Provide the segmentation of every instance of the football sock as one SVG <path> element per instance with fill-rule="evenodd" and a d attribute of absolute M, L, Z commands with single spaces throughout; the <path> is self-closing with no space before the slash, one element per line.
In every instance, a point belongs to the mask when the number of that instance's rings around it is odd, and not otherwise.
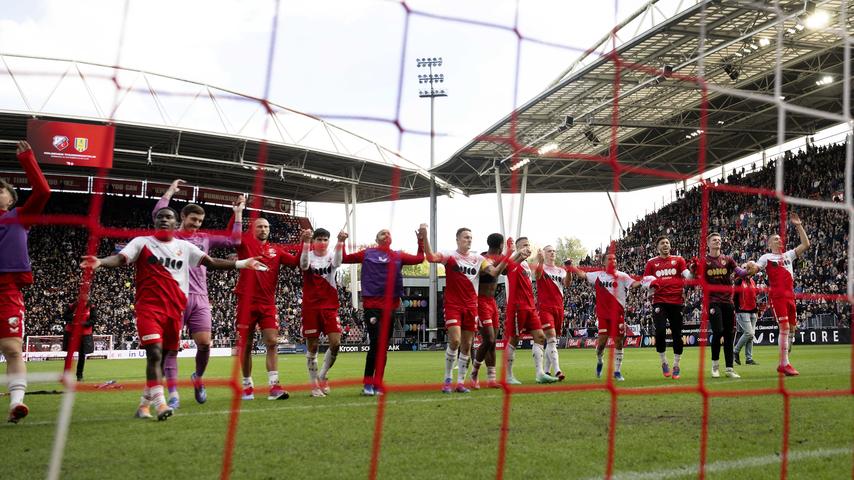
<path fill-rule="evenodd" d="M 544 351 L 544 347 L 538 343 L 535 342 L 532 347 L 532 352 L 534 360 L 535 372 L 537 377 L 544 375 L 543 362 Z"/>
<path fill-rule="evenodd" d="M 620 372 L 624 356 L 624 350 L 616 350 L 615 355 L 615 370 L 616 372 Z"/>
<path fill-rule="evenodd" d="M 451 378 L 452 374 L 453 365 L 456 360 L 458 352 L 457 350 L 452 350 L 450 346 L 446 347 L 445 366 L 445 372 L 444 378 L 447 379 Z"/>
<path fill-rule="evenodd" d="M 268 383 L 271 387 L 272 386 L 279 384 L 279 376 L 278 371 L 268 371 L 267 373 L 268 379 Z"/>
<path fill-rule="evenodd" d="M 467 355 L 459 354 L 458 369 L 458 384 L 464 384 L 466 375 L 468 368 L 470 357 Z"/>

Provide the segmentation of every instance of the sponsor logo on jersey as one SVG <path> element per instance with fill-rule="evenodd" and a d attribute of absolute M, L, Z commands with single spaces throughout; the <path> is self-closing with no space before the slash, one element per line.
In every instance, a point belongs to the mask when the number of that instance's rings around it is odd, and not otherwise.
<path fill-rule="evenodd" d="M 317 275 L 324 276 L 330 274 L 334 269 L 332 265 L 331 265 L 321 268 L 317 268 L 313 267 L 309 268 L 309 272 L 310 272 Z"/>
<path fill-rule="evenodd" d="M 655 275 L 657 277 L 664 277 L 675 276 L 677 273 L 675 268 L 669 268 L 667 269 L 662 269 L 656 270 Z"/>
<path fill-rule="evenodd" d="M 549 279 L 553 281 L 558 283 L 562 282 L 563 278 L 562 276 L 546 273 L 545 276 Z"/>
<path fill-rule="evenodd" d="M 164 257 L 159 257 L 152 255 L 147 260 L 149 264 L 159 264 L 170 270 L 180 270 L 183 266 L 183 260 L 177 260 Z"/>
<path fill-rule="evenodd" d="M 724 268 L 710 268 L 712 269 L 707 269 L 707 276 L 715 277 L 718 276 L 726 276 L 728 273 L 728 269 Z"/>
<path fill-rule="evenodd" d="M 454 271 L 461 273 L 464 275 L 471 276 L 478 274 L 478 270 L 472 267 L 464 266 L 456 264 L 453 268 Z"/>

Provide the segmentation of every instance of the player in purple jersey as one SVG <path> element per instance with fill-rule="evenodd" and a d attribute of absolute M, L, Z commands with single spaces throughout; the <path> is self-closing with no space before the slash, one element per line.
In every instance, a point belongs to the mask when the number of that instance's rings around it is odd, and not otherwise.
<path fill-rule="evenodd" d="M 209 360 L 211 344 L 212 317 L 208 297 L 206 269 L 202 264 L 189 270 L 189 294 L 186 308 L 183 315 L 183 322 L 195 342 L 197 349 L 195 360 L 196 367 L 191 379 L 194 385 L 195 399 L 200 404 L 206 402 L 206 392 L 202 379 Z M 227 228 L 231 233 L 230 237 L 199 232 L 205 217 L 205 211 L 200 205 L 188 204 L 182 208 L 180 229 L 176 233 L 176 237 L 188 241 L 207 254 L 214 248 L 235 247 L 241 243 L 242 223 L 242 216 L 245 205 L 245 198 L 241 195 L 233 207 L 234 215 Z M 165 358 L 163 367 L 169 393 L 168 405 L 174 409 L 179 407 L 180 403 L 177 387 L 177 351 L 169 351 Z M 168 206 L 172 197 L 187 182 L 176 178 L 154 207 L 152 215 Z"/>

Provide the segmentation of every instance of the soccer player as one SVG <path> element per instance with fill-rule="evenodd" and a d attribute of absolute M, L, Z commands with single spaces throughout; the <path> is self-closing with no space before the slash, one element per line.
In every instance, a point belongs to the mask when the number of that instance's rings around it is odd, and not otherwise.
<path fill-rule="evenodd" d="M 777 371 L 787 376 L 794 376 L 800 374 L 789 362 L 789 352 L 794 341 L 797 324 L 794 288 L 793 261 L 802 255 L 810 246 L 810 241 L 799 217 L 796 213 L 791 213 L 789 217 L 790 222 L 796 227 L 801 243 L 792 250 L 783 251 L 784 245 L 780 236 L 776 234 L 770 236 L 767 241 L 767 246 L 771 253 L 767 253 L 761 256 L 757 262 L 748 262 L 748 275 L 752 275 L 761 269 L 766 272 L 770 289 L 768 294 L 771 306 L 779 326 L 778 342 L 780 350 L 780 361 Z"/>
<path fill-rule="evenodd" d="M 479 371 L 482 364 L 487 363 L 487 380 L 489 388 L 501 388 L 496 379 L 496 358 L 495 354 L 496 338 L 496 330 L 499 320 L 499 313 L 495 297 L 498 283 L 496 277 L 482 270 L 479 275 L 478 296 L 478 309 L 477 324 L 481 339 L 481 343 L 476 351 L 471 374 L 472 388 L 480 389 L 479 378 Z M 488 251 L 482 254 L 488 261 L 497 264 L 501 262 L 504 237 L 499 233 L 492 233 L 487 238 Z"/>
<path fill-rule="evenodd" d="M 19 207 L 15 206 L 18 199 L 16 188 L 0 179 L 0 351 L 6 359 L 6 370 L 10 403 L 8 422 L 17 423 L 29 414 L 29 409 L 23 402 L 27 386 L 26 367 L 22 353 L 22 342 L 24 331 L 24 298 L 20 288 L 33 283 L 32 269 L 28 252 L 28 233 L 33 221 L 33 217 L 41 213 L 50 196 L 51 191 L 29 144 L 21 140 L 16 147 L 17 158 L 24 170 L 32 191 L 26 202 Z"/>
<path fill-rule="evenodd" d="M 532 280 L 534 275 L 527 261 L 532 252 L 529 240 L 525 237 L 520 237 L 515 242 L 515 251 L 507 267 L 508 288 L 509 294 L 507 303 L 505 323 L 506 353 L 507 383 L 517 385 L 522 383 L 513 374 L 513 365 L 515 358 L 516 347 L 520 336 L 527 333 L 532 336 L 532 351 L 535 369 L 535 378 L 537 383 L 555 383 L 559 379 L 545 373 L 543 365 L 543 361 L 545 346 L 545 337 L 537 312 L 533 292 Z"/>
<path fill-rule="evenodd" d="M 576 267 L 571 267 L 573 274 L 577 277 L 588 282 L 594 286 L 595 294 L 595 311 L 598 323 L 596 376 L 600 379 L 603 368 L 603 357 L 608 338 L 613 336 L 616 351 L 613 377 L 617 382 L 626 380 L 621 372 L 621 367 L 624 357 L 624 344 L 626 333 L 626 325 L 624 319 L 626 300 L 629 289 L 641 286 L 641 282 L 633 279 L 630 275 L 616 269 L 616 256 L 613 252 L 604 255 L 605 270 L 586 272 Z M 649 277 L 649 282 L 655 281 Z"/>
<path fill-rule="evenodd" d="M 306 356 L 310 382 L 312 386 L 311 397 L 326 397 L 330 392 L 327 375 L 334 364 L 339 350 L 342 331 L 338 312 L 339 300 L 336 279 L 337 268 L 343 263 L 344 241 L 348 238 L 348 234 L 342 230 L 337 237 L 338 243 L 331 252 L 328 247 L 331 232 L 319 227 L 309 236 L 309 229 L 303 232 L 303 246 L 299 264 L 303 274 L 302 333 L 307 343 Z M 317 364 L 317 355 L 319 344 L 319 337 L 322 332 L 328 337 L 328 348 L 324 356 L 323 366 L 318 373 Z"/>
<path fill-rule="evenodd" d="M 203 378 L 210 356 L 212 320 L 210 303 L 208 297 L 206 268 L 201 265 L 190 269 L 190 287 L 187 304 L 183 317 L 183 324 L 188 330 L 197 348 L 195 359 L 195 371 L 191 375 L 195 399 L 200 404 L 205 403 L 207 398 Z M 180 211 L 180 227 L 175 233 L 175 237 L 189 242 L 196 246 L 206 254 L 213 248 L 233 247 L 240 244 L 242 227 L 242 215 L 245 205 L 245 198 L 241 195 L 233 207 L 234 215 L 229 223 L 230 236 L 214 235 L 199 231 L 205 218 L 205 211 L 200 205 L 188 204 Z M 164 371 L 168 392 L 168 405 L 174 409 L 179 408 L 180 402 L 177 386 L 178 370 L 177 351 L 169 351 L 164 358 Z M 155 206 L 151 216 L 164 207 L 168 207 L 171 199 L 186 182 L 181 179 L 175 179 Z"/>
<path fill-rule="evenodd" d="M 423 240 L 427 234 L 426 224 L 422 224 L 416 232 L 418 247 L 416 256 L 404 252 L 391 250 L 392 235 L 388 229 L 381 229 L 376 236 L 376 246 L 350 254 L 344 253 L 342 262 L 347 264 L 358 263 L 362 264 L 361 279 L 364 313 L 364 321 L 368 334 L 370 347 L 366 358 L 363 381 L 364 386 L 362 395 L 371 396 L 381 392 L 382 378 L 385 368 L 387 356 L 379 353 L 381 349 L 386 348 L 392 336 L 393 326 L 392 312 L 400 306 L 400 298 L 403 292 L 402 269 L 403 265 L 418 265 L 424 262 L 424 247 Z M 378 353 L 383 359 L 383 365 L 378 369 L 376 365 Z"/>
<path fill-rule="evenodd" d="M 259 217 L 252 222 L 249 230 L 243 234 L 238 250 L 238 258 L 257 258 L 266 266 L 266 270 L 241 270 L 235 291 L 237 298 L 237 319 L 238 351 L 241 356 L 242 384 L 242 400 L 254 400 L 254 383 L 252 377 L 252 348 L 256 330 L 261 330 L 262 341 L 266 348 L 265 366 L 267 371 L 269 389 L 268 400 L 287 400 L 289 395 L 280 384 L 278 369 L 278 342 L 279 326 L 276 303 L 276 294 L 280 269 L 284 266 L 297 267 L 299 257 L 290 253 L 282 246 L 269 242 L 270 232 L 270 225 L 268 220 Z"/>
<path fill-rule="evenodd" d="M 659 255 L 649 260 L 645 267 L 643 277 L 655 277 L 655 281 L 650 285 L 655 288 L 653 296 L 653 318 L 655 326 L 655 346 L 660 358 L 662 370 L 664 377 L 671 377 L 671 371 L 666 358 L 666 331 L 669 324 L 672 336 L 674 356 L 672 378 L 677 380 L 680 376 L 680 361 L 683 350 L 682 328 L 683 324 L 682 312 L 684 301 L 683 295 L 684 285 L 684 279 L 691 279 L 691 274 L 687 267 L 685 260 L 680 256 L 670 256 L 671 246 L 669 238 L 665 236 L 660 236 L 654 241 Z"/>
<path fill-rule="evenodd" d="M 733 354 L 735 311 L 732 287 L 734 274 L 741 278 L 746 274 L 746 270 L 739 267 L 732 258 L 721 253 L 722 238 L 719 233 L 713 232 L 707 236 L 708 253 L 705 258 L 705 269 L 700 272 L 708 284 L 719 287 L 726 287 L 725 290 L 715 289 L 710 289 L 709 296 L 709 322 L 713 338 L 711 351 L 712 361 L 712 367 L 711 374 L 712 378 L 720 378 L 719 362 L 721 342 L 723 342 L 726 370 L 726 376 L 730 378 L 741 378 L 734 370 L 733 363 Z"/>
<path fill-rule="evenodd" d="M 444 316 L 448 339 L 448 345 L 446 349 L 444 376 L 443 393 L 466 393 L 470 391 L 465 385 L 465 378 L 470 358 L 471 347 L 478 315 L 478 304 L 479 274 L 484 271 L 495 277 L 507 264 L 502 261 L 496 266 L 492 265 L 481 255 L 471 252 L 472 234 L 470 229 L 464 227 L 458 229 L 456 233 L 457 250 L 434 253 L 425 238 L 425 258 L 432 263 L 441 263 L 445 265 L 446 273 L 446 286 L 444 292 Z M 456 388 L 451 386 L 453 366 L 457 358 L 459 352 L 458 376 Z"/>
<path fill-rule="evenodd" d="M 94 352 L 93 326 L 97 319 L 97 311 L 92 307 L 91 303 L 87 301 L 81 313 L 81 320 L 76 344 L 71 343 L 74 336 L 75 322 L 75 315 L 78 303 L 75 301 L 68 306 L 62 316 L 64 325 L 62 350 L 68 352 L 78 352 L 78 357 L 76 371 L 76 377 L 78 382 L 82 382 L 86 359 L 86 355 Z"/>
<path fill-rule="evenodd" d="M 135 416 L 139 418 L 152 418 L 148 405 L 155 406 L 158 420 L 165 420 L 175 412 L 165 401 L 163 393 L 162 359 L 164 351 L 178 350 L 179 346 L 181 323 L 189 292 L 189 270 L 199 264 L 214 269 L 245 269 L 262 270 L 267 267 L 254 258 L 236 261 L 211 258 L 193 244 L 174 237 L 179 215 L 172 209 L 167 207 L 157 211 L 154 235 L 137 237 L 131 240 L 118 254 L 103 258 L 85 255 L 79 267 L 95 270 L 101 267 L 111 268 L 134 264 L 136 289 L 135 308 L 137 330 L 140 341 L 146 352 L 146 387 Z"/>
<path fill-rule="evenodd" d="M 737 278 L 735 282 L 734 299 L 734 303 L 736 311 L 736 319 L 738 328 L 742 333 L 735 346 L 733 352 L 735 364 L 741 365 L 740 356 L 740 352 L 744 347 L 746 363 L 748 365 L 755 365 L 759 364 L 753 358 L 752 354 L 753 344 L 759 311 L 757 303 L 757 299 L 756 284 L 753 279 L 749 277 Z"/>
<path fill-rule="evenodd" d="M 545 373 L 550 374 L 552 367 L 559 381 L 563 381 L 565 376 L 560 367 L 557 345 L 559 336 L 564 322 L 564 287 L 568 288 L 572 278 L 568 276 L 565 268 L 556 265 L 556 249 L 552 246 L 547 244 L 537 255 L 538 262 L 534 270 L 537 282 L 537 301 L 539 317 L 546 338 L 545 357 Z"/>

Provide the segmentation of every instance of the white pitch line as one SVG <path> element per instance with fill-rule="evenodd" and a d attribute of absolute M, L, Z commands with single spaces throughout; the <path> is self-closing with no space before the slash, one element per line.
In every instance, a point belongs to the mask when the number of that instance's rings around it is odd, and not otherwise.
<path fill-rule="evenodd" d="M 699 472 L 699 466 L 694 464 L 676 468 L 653 471 L 635 472 L 618 472 L 613 475 L 613 480 L 651 480 L 686 477 L 696 477 Z M 706 464 L 706 474 L 766 466 L 780 463 L 781 459 L 780 455 L 765 455 L 761 456 L 747 457 L 735 460 L 717 461 Z M 852 448 L 843 448 L 789 451 L 789 462 L 817 458 L 824 458 L 852 454 Z M 597 479 L 602 477 L 589 477 L 589 480 Z"/>
<path fill-rule="evenodd" d="M 363 402 L 352 402 L 336 404 L 325 404 L 322 400 L 308 404 L 296 405 L 284 405 L 279 407 L 263 408 L 241 409 L 240 415 L 255 413 L 267 413 L 275 411 L 306 410 L 314 410 L 325 407 L 332 408 L 344 407 L 342 408 L 375 407 L 378 403 L 367 400 Z M 495 399 L 500 397 L 494 396 L 443 396 L 443 397 L 402 400 L 386 400 L 387 405 L 457 401 L 468 401 L 480 399 Z M 80 418 L 74 421 L 75 424 L 125 420 L 134 421 L 131 413 L 126 416 L 96 417 Z M 181 408 L 175 415 L 176 418 L 199 416 L 224 415 L 230 414 L 231 410 L 200 411 L 183 413 Z M 36 426 L 53 425 L 57 422 L 49 421 L 40 422 L 24 422 L 6 427 L 0 425 L 0 428 L 19 428 L 27 426 Z"/>

